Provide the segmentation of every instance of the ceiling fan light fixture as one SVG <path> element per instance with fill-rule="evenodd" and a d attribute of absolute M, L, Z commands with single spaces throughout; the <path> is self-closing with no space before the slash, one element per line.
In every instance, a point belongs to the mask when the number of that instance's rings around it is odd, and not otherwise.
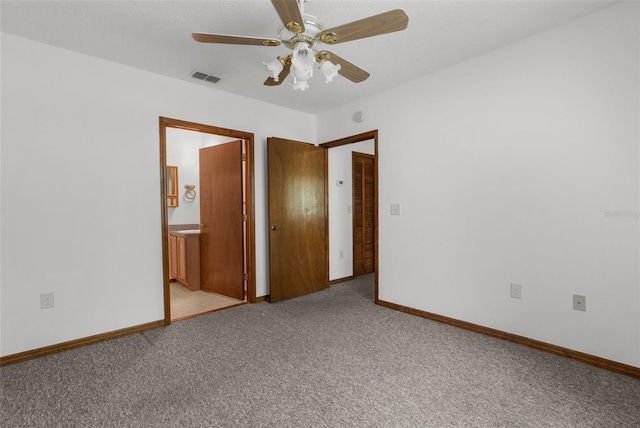
<path fill-rule="evenodd" d="M 301 91 L 308 89 L 309 85 L 307 80 L 304 80 L 298 79 L 294 77 L 294 80 L 292 85 L 294 90 Z"/>
<path fill-rule="evenodd" d="M 291 67 L 293 78 L 293 89 L 301 91 L 307 90 L 309 86 L 308 81 L 313 75 L 313 67 L 306 67 L 304 68 L 296 67 L 292 60 L 292 67 Z"/>
<path fill-rule="evenodd" d="M 309 80 L 313 75 L 313 68 L 309 67 L 310 68 L 300 68 L 292 67 L 293 71 L 293 77 L 299 80 Z"/>
<path fill-rule="evenodd" d="M 341 68 L 340 64 L 334 64 L 328 60 L 326 60 L 321 63 L 320 69 L 325 78 L 326 83 L 332 82 L 333 78 L 337 76 L 339 71 Z"/>
<path fill-rule="evenodd" d="M 280 59 L 281 58 L 277 58 L 269 62 L 265 61 L 263 61 L 263 63 L 267 68 L 270 73 L 270 75 L 277 83 L 279 80 L 279 75 L 282 71 L 284 67 L 284 65 Z"/>
<path fill-rule="evenodd" d="M 316 60 L 315 58 L 315 54 L 311 48 L 304 42 L 299 42 L 295 47 L 293 51 L 292 61 L 292 65 L 297 69 L 308 69 L 312 68 Z"/>
<path fill-rule="evenodd" d="M 313 67 L 316 62 L 315 53 L 306 42 L 298 42 L 294 48 L 292 56 L 291 65 L 292 73 L 294 80 L 293 85 L 293 89 L 303 91 L 308 89 L 309 85 L 307 81 L 313 76 Z"/>

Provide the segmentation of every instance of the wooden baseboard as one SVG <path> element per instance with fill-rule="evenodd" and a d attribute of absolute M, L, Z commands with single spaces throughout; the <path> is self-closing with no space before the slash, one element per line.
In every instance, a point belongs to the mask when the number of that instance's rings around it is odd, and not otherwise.
<path fill-rule="evenodd" d="M 151 329 L 164 326 L 166 321 L 160 320 L 152 322 L 122 329 L 57 344 L 6 356 L 0 358 L 0 366 L 17 363 L 44 356 L 73 349 L 124 336 L 142 332 Z"/>
<path fill-rule="evenodd" d="M 331 286 L 339 283 L 348 281 L 352 280 L 357 277 L 353 276 L 351 276 L 342 278 L 331 280 L 328 282 L 329 286 Z"/>
<path fill-rule="evenodd" d="M 269 295 L 264 295 L 266 296 L 262 296 L 256 297 L 255 302 L 251 302 L 253 303 L 257 303 L 265 301 L 267 301 L 269 297 Z"/>
<path fill-rule="evenodd" d="M 614 372 L 640 379 L 640 368 L 613 361 L 577 351 L 550 344 L 536 340 L 490 328 L 444 316 L 416 309 L 381 300 L 376 300 L 376 304 L 392 309 L 471 331 L 505 340 L 541 351 L 576 360 L 583 363 Z"/>

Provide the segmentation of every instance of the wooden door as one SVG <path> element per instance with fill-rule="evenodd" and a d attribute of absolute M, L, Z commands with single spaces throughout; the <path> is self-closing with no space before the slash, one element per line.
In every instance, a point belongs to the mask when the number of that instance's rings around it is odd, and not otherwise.
<path fill-rule="evenodd" d="M 243 216 L 242 141 L 237 141 L 201 149 L 199 154 L 200 172 L 200 221 L 202 225 L 200 239 L 201 289 L 238 299 L 244 300 L 244 263 Z"/>
<path fill-rule="evenodd" d="M 356 276 L 370 273 L 375 271 L 375 203 L 374 156 L 355 152 L 352 155 L 353 195 L 353 275 Z"/>
<path fill-rule="evenodd" d="M 310 144 L 268 137 L 267 148 L 268 164 L 269 238 L 269 259 L 270 301 L 275 302 L 322 290 L 327 287 L 326 206 L 325 202 L 326 194 L 325 184 L 326 150 Z"/>

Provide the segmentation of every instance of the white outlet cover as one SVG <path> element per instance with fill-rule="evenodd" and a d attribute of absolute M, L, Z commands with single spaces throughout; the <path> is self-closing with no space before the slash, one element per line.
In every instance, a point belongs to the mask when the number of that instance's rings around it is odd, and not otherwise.
<path fill-rule="evenodd" d="M 511 283 L 510 286 L 510 296 L 511 298 L 522 299 L 522 286 L 521 284 Z"/>
<path fill-rule="evenodd" d="M 55 293 L 52 292 L 48 293 L 42 293 L 40 296 L 41 309 L 53 308 L 55 305 L 54 294 Z"/>
<path fill-rule="evenodd" d="M 586 311 L 586 297 L 583 295 L 573 295 L 573 309 L 579 311 Z"/>
<path fill-rule="evenodd" d="M 390 207 L 390 214 L 393 215 L 400 215 L 401 211 L 401 209 L 400 204 L 391 204 Z"/>

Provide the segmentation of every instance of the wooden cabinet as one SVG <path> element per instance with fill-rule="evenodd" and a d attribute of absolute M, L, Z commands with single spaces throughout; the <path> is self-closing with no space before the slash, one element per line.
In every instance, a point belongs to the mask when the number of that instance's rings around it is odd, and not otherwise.
<path fill-rule="evenodd" d="M 177 279 L 177 268 L 178 264 L 177 249 L 177 236 L 169 233 L 169 277 L 171 281 Z"/>
<path fill-rule="evenodd" d="M 187 276 L 187 256 L 186 245 L 187 237 L 177 237 L 177 275 L 176 277 L 177 281 L 184 285 L 188 285 Z"/>
<path fill-rule="evenodd" d="M 178 231 L 169 233 L 169 241 L 170 277 L 191 290 L 200 290 L 200 239 L 199 234 L 183 234 Z"/>

